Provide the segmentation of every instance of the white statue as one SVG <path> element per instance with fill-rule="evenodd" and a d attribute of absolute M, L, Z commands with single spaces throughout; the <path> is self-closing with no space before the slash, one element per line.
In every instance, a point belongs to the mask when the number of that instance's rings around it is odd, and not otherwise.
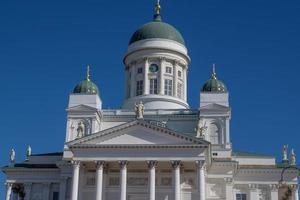
<path fill-rule="evenodd" d="M 28 145 L 26 153 L 26 160 L 29 160 L 30 155 L 31 157 L 32 151 L 31 146 L 29 145 Z"/>
<path fill-rule="evenodd" d="M 12 164 L 15 163 L 16 158 L 16 154 L 14 149 L 12 148 L 10 152 L 10 161 Z"/>
<path fill-rule="evenodd" d="M 78 124 L 77 131 L 77 138 L 80 138 L 84 136 L 85 132 L 85 125 L 81 120 Z"/>
<path fill-rule="evenodd" d="M 196 137 L 204 137 L 206 132 L 208 128 L 206 125 L 206 123 L 205 121 L 203 125 L 203 120 L 200 119 L 197 126 L 196 130 L 197 134 Z"/>
<path fill-rule="evenodd" d="M 135 108 L 136 118 L 139 119 L 143 119 L 144 111 L 144 106 L 141 100 L 139 104 L 135 104 Z"/>
<path fill-rule="evenodd" d="M 283 161 L 287 161 L 288 160 L 287 149 L 287 145 L 284 145 L 283 148 L 282 152 L 283 154 Z"/>
<path fill-rule="evenodd" d="M 290 161 L 290 165 L 295 166 L 296 164 L 296 155 L 294 151 L 294 149 L 292 149 L 291 152 Z"/>

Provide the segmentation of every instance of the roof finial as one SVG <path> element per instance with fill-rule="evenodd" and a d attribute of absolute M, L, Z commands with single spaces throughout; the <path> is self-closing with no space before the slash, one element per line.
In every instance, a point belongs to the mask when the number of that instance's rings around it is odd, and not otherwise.
<path fill-rule="evenodd" d="M 216 75 L 215 64 L 212 65 L 213 70 L 212 75 L 212 79 L 217 79 Z"/>
<path fill-rule="evenodd" d="M 287 156 L 288 152 L 288 148 L 287 145 L 283 145 L 282 154 L 283 154 L 282 158 L 283 156 L 282 161 L 284 162 L 288 162 L 288 154 Z"/>
<path fill-rule="evenodd" d="M 87 65 L 86 74 L 86 80 L 90 81 L 90 65 Z"/>
<path fill-rule="evenodd" d="M 160 5 L 160 0 L 157 0 L 157 2 L 155 6 L 156 15 L 160 15 L 161 6 Z"/>
<path fill-rule="evenodd" d="M 291 149 L 290 163 L 290 165 L 295 166 L 296 164 L 296 155 L 294 151 L 294 149 Z"/>

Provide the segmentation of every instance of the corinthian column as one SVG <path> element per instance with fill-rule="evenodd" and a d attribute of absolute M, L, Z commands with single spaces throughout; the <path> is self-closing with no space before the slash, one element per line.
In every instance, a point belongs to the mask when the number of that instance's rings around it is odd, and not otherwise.
<path fill-rule="evenodd" d="M 155 200 L 155 170 L 157 163 L 157 161 L 147 161 L 149 172 L 149 186 L 148 184 L 149 190 L 148 188 L 149 192 L 149 200 Z"/>
<path fill-rule="evenodd" d="M 292 188 L 292 194 L 293 192 L 292 196 L 293 194 L 293 200 L 299 200 L 298 187 L 298 185 L 292 185 L 291 190 Z"/>
<path fill-rule="evenodd" d="M 12 185 L 14 184 L 10 183 L 6 183 L 6 200 L 10 200 L 12 189 Z"/>
<path fill-rule="evenodd" d="M 249 190 L 250 196 L 250 200 L 257 200 L 259 198 L 258 189 L 258 185 L 254 184 L 249 184 L 249 188 L 250 192 Z"/>
<path fill-rule="evenodd" d="M 201 160 L 197 161 L 196 160 L 197 167 L 198 181 L 198 185 L 199 199 L 201 200 L 205 200 L 205 195 L 206 197 L 205 190 L 205 161 Z"/>
<path fill-rule="evenodd" d="M 180 166 L 181 162 L 179 161 L 172 161 L 171 164 L 172 164 L 173 172 L 173 182 L 174 196 L 174 200 L 181 200 L 181 194 L 180 177 Z"/>
<path fill-rule="evenodd" d="M 96 164 L 96 200 L 102 200 L 102 196 L 103 184 L 103 170 L 104 162 L 102 161 L 97 161 Z"/>
<path fill-rule="evenodd" d="M 71 196 L 71 200 L 78 200 L 78 193 L 79 177 L 80 165 L 80 161 L 73 161 L 73 178 L 72 183 Z"/>
<path fill-rule="evenodd" d="M 128 162 L 126 161 L 119 161 L 120 169 L 120 177 L 121 175 L 120 181 L 121 179 L 120 184 L 120 200 L 126 200 L 126 196 L 127 182 L 127 166 Z"/>

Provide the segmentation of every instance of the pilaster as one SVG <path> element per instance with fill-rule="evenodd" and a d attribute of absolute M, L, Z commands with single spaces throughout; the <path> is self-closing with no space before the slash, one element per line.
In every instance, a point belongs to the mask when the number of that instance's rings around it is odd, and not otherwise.
<path fill-rule="evenodd" d="M 31 193 L 32 183 L 25 183 L 24 186 L 25 197 L 24 200 L 30 200 L 31 198 Z"/>
<path fill-rule="evenodd" d="M 234 185 L 233 180 L 232 178 L 224 178 L 225 183 L 226 185 L 225 184 L 226 194 L 226 200 L 230 200 L 234 199 L 233 188 Z"/>
<path fill-rule="evenodd" d="M 276 184 L 271 184 L 270 186 L 269 184 L 270 190 L 270 194 L 271 200 L 278 200 L 279 196 L 278 198 L 278 192 L 279 186 Z"/>
<path fill-rule="evenodd" d="M 256 184 L 249 184 L 248 187 L 249 185 L 249 190 L 250 198 L 248 199 L 253 200 L 258 200 L 259 198 L 258 189 L 258 185 Z"/>
<path fill-rule="evenodd" d="M 59 200 L 65 200 L 66 198 L 66 193 L 67 183 L 68 177 L 61 177 L 60 181 L 59 192 Z"/>
<path fill-rule="evenodd" d="M 145 58 L 144 61 L 144 67 L 145 65 L 144 70 L 144 87 L 143 94 L 145 95 L 149 94 L 149 81 L 148 77 L 149 63 L 148 58 Z"/>
<path fill-rule="evenodd" d="M 165 65 L 164 67 L 165 58 L 161 57 L 163 58 L 160 58 L 160 71 L 159 82 L 160 90 L 159 88 L 159 93 L 160 95 L 164 95 L 164 79 Z"/>
<path fill-rule="evenodd" d="M 51 183 L 47 182 L 49 183 L 43 183 L 43 200 L 49 200 L 50 196 L 50 189 Z"/>

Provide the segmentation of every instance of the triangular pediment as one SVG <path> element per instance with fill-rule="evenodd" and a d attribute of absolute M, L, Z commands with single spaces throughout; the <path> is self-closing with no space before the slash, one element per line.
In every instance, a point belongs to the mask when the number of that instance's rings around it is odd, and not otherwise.
<path fill-rule="evenodd" d="M 84 105 L 81 104 L 81 105 L 74 106 L 67 109 L 68 112 L 95 112 L 99 111 L 98 109 L 90 106 Z"/>
<path fill-rule="evenodd" d="M 175 132 L 166 128 L 156 126 L 145 121 L 141 120 L 130 122 L 116 127 L 99 132 L 71 142 L 67 143 L 68 146 L 85 145 L 107 146 L 116 145 L 163 145 L 189 145 L 208 144 L 206 141 L 183 134 Z"/>

